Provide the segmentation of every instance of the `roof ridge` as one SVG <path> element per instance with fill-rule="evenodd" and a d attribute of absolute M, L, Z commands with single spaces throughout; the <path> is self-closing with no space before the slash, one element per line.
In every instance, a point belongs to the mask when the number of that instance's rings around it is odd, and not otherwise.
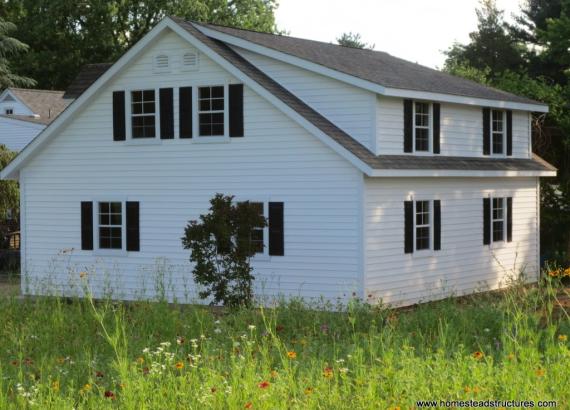
<path fill-rule="evenodd" d="M 51 93 L 64 93 L 64 91 L 58 90 L 52 90 L 38 89 L 26 88 L 12 87 L 8 87 L 7 90 L 18 91 L 28 91 L 32 92 Z"/>

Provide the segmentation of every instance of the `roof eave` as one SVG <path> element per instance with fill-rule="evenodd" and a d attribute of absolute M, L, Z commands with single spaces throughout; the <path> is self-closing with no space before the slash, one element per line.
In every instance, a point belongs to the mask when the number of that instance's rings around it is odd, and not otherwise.
<path fill-rule="evenodd" d="M 558 174 L 556 170 L 535 170 L 531 171 L 527 170 L 503 170 L 499 171 L 495 170 L 440 170 L 418 169 L 374 169 L 369 176 L 374 177 L 468 177 L 481 178 L 490 177 L 494 178 L 501 177 L 554 177 Z"/>

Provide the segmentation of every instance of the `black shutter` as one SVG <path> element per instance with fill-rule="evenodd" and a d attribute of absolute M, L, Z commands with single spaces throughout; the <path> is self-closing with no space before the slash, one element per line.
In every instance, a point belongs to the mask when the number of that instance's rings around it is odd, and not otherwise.
<path fill-rule="evenodd" d="M 139 202 L 126 202 L 126 247 L 127 251 L 140 251 L 140 243 L 139 220 Z"/>
<path fill-rule="evenodd" d="M 243 84 L 231 84 L 229 87 L 229 133 L 230 137 L 244 137 L 244 117 L 243 94 Z"/>
<path fill-rule="evenodd" d="M 114 141 L 122 141 L 126 139 L 125 118 L 125 91 L 114 91 L 113 94 L 113 137 Z"/>
<path fill-rule="evenodd" d="M 434 250 L 441 250 L 441 200 L 433 200 L 434 208 Z"/>
<path fill-rule="evenodd" d="M 269 226 L 269 255 L 284 256 L 284 202 L 269 202 L 268 206 Z"/>
<path fill-rule="evenodd" d="M 192 138 L 193 129 L 192 122 L 192 87 L 181 87 L 179 90 L 179 124 L 180 138 Z"/>
<path fill-rule="evenodd" d="M 409 153 L 413 151 L 413 101 L 408 99 L 404 100 L 404 152 Z"/>
<path fill-rule="evenodd" d="M 491 242 L 491 198 L 483 198 L 483 244 L 488 246 Z"/>
<path fill-rule="evenodd" d="M 93 202 L 81 202 L 81 250 L 93 250 Z"/>
<path fill-rule="evenodd" d="M 440 103 L 433 103 L 433 154 L 439 154 L 440 152 Z"/>
<path fill-rule="evenodd" d="M 160 117 L 160 139 L 174 139 L 174 125 L 173 102 L 173 88 L 161 88 L 159 91 Z"/>
<path fill-rule="evenodd" d="M 510 198 L 507 198 L 507 242 L 512 242 L 512 197 L 508 197 Z"/>
<path fill-rule="evenodd" d="M 513 141 L 512 138 L 512 111 L 507 109 L 506 114 L 506 120 L 507 142 L 507 156 L 512 156 Z"/>
<path fill-rule="evenodd" d="M 404 247 L 405 253 L 413 253 L 414 248 L 413 239 L 413 230 L 414 225 L 413 220 L 414 220 L 413 209 L 414 201 L 404 201 L 405 221 L 405 242 Z"/>
<path fill-rule="evenodd" d="M 491 138 L 490 137 L 490 109 L 488 108 L 483 108 L 483 155 L 490 155 Z"/>

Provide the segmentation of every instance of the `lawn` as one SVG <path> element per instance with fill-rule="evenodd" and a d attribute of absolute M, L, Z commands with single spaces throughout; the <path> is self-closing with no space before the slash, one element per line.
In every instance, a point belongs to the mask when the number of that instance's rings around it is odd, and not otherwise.
<path fill-rule="evenodd" d="M 359 409 L 416 408 L 416 400 L 556 400 L 560 408 L 570 408 L 570 322 L 567 310 L 559 300 L 566 292 L 557 279 L 546 278 L 539 286 L 525 287 L 517 285 L 507 292 L 481 294 L 470 298 L 452 299 L 401 310 L 391 310 L 354 302 L 340 312 L 323 311 L 323 306 L 308 306 L 298 301 L 283 303 L 276 308 L 246 309 L 231 311 L 198 306 L 175 306 L 162 302 L 118 303 L 99 301 L 44 298 L 20 300 L 0 292 L 0 408 L 134 408 L 163 409 L 186 408 L 277 409 L 336 408 Z"/>

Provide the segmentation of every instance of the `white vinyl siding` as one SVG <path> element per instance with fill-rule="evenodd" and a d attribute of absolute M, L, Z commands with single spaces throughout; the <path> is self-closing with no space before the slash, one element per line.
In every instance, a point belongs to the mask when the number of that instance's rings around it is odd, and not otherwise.
<path fill-rule="evenodd" d="M 0 144 L 6 145 L 10 150 L 19 152 L 40 133 L 45 127 L 44 125 L 15 119 L 0 117 Z"/>
<path fill-rule="evenodd" d="M 366 147 L 374 152 L 374 137 L 375 133 L 374 120 L 374 109 L 375 94 L 328 77 L 249 51 L 235 47 L 238 52 L 262 71 L 279 83 Z"/>
<path fill-rule="evenodd" d="M 456 156 L 483 157 L 483 120 L 482 107 L 447 103 L 441 103 L 440 114 L 440 142 L 441 156 Z M 378 96 L 376 106 L 376 127 L 377 149 L 376 154 L 389 155 L 403 155 L 403 99 L 398 98 Z M 513 158 L 530 158 L 530 113 L 522 111 L 513 111 L 512 117 L 513 143 Z M 504 124 L 506 130 L 506 117 Z"/>
<path fill-rule="evenodd" d="M 257 294 L 269 296 L 284 295 L 311 297 L 343 298 L 359 291 L 361 283 L 361 210 L 362 174 L 353 166 L 248 88 L 244 86 L 244 109 L 245 137 L 221 143 L 200 143 L 193 139 L 158 140 L 153 145 L 130 145 L 113 142 L 112 134 L 112 91 L 124 89 L 174 87 L 237 83 L 236 79 L 202 54 L 200 60 L 200 69 L 195 72 L 173 72 L 160 76 L 152 75 L 153 59 L 158 50 L 171 55 L 189 46 L 174 34 L 167 34 L 160 39 L 110 84 L 99 92 L 91 103 L 24 168 L 21 177 L 26 190 L 22 205 L 26 221 L 24 257 L 25 266 L 23 292 L 40 293 L 51 289 L 68 294 L 78 291 L 78 276 L 69 272 L 93 271 L 90 282 L 96 295 L 112 288 L 114 297 L 129 299 L 157 294 L 156 279 L 163 278 L 168 298 L 180 301 L 195 301 L 190 252 L 183 249 L 180 238 L 188 221 L 196 219 L 209 208 L 209 200 L 218 192 L 246 199 L 284 202 L 285 256 L 253 259 Z M 92 251 L 80 251 L 80 201 L 117 197 L 140 202 L 140 252 L 116 257 L 98 257 Z M 178 124 L 178 92 L 174 91 L 174 123 Z"/>
<path fill-rule="evenodd" d="M 408 304 L 481 290 L 495 289 L 506 285 L 513 271 L 524 270 L 528 280 L 537 280 L 538 240 L 537 178 L 496 178 L 490 179 L 468 178 L 425 178 L 419 183 L 417 179 L 401 178 L 365 178 L 365 215 L 364 220 L 365 234 L 365 296 L 372 295 L 372 302 L 381 299 L 386 303 Z M 433 198 L 441 200 L 441 251 L 425 255 L 404 253 L 404 202 L 410 198 Z M 482 198 L 490 196 L 513 197 L 513 242 L 495 243 L 492 248 L 483 245 L 483 219 Z"/>

